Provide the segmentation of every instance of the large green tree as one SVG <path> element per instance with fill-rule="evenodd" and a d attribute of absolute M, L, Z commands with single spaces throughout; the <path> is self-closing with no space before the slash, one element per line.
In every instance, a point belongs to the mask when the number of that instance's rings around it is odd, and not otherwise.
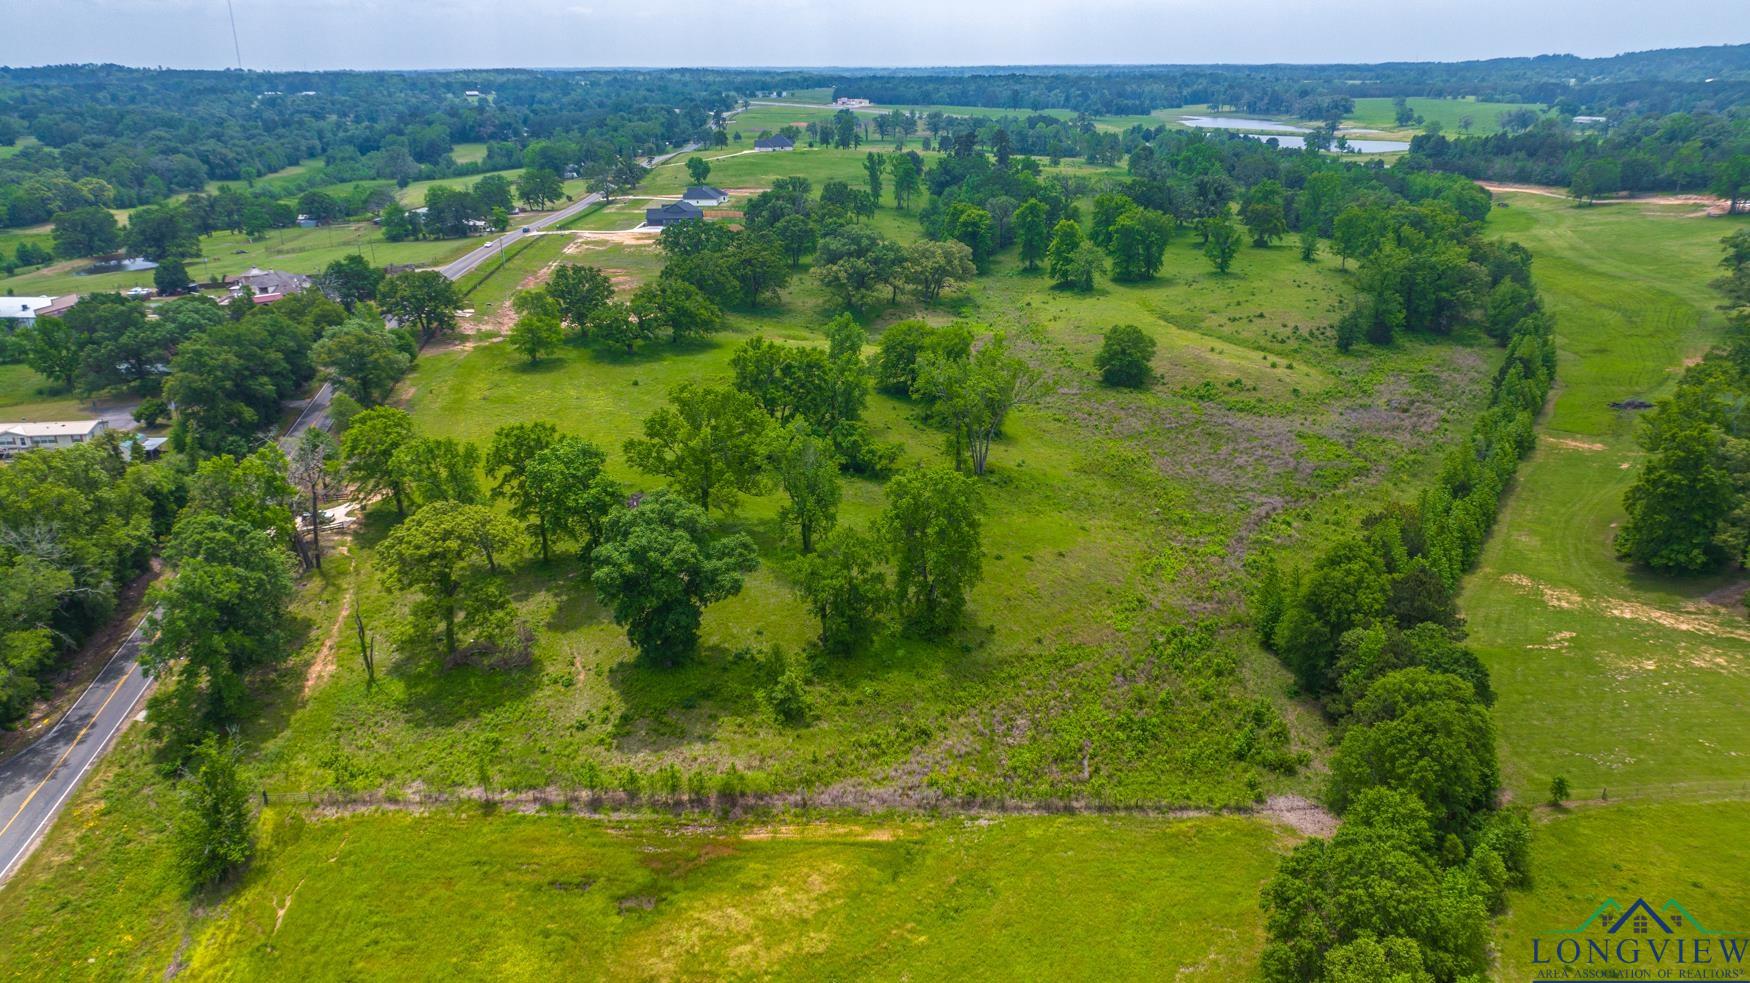
<path fill-rule="evenodd" d="M 669 478 L 678 492 L 702 508 L 732 509 L 740 494 L 757 492 L 764 487 L 765 437 L 771 423 L 752 398 L 734 388 L 705 386 L 686 381 L 671 389 L 668 406 L 662 407 L 644 421 L 642 438 L 627 439 L 623 449 L 630 463 L 641 470 Z"/>
<path fill-rule="evenodd" d="M 379 288 L 378 301 L 383 312 L 427 341 L 455 329 L 460 300 L 451 281 L 435 270 L 418 270 L 387 277 Z"/>
<path fill-rule="evenodd" d="M 890 480 L 878 528 L 894 565 L 895 606 L 909 629 L 927 635 L 940 635 L 956 627 L 962 615 L 968 593 L 982 573 L 982 529 L 976 490 L 969 478 L 949 468 L 931 467 L 900 472 Z"/>
<path fill-rule="evenodd" d="M 713 536 L 704 510 L 670 491 L 659 491 L 608 517 L 602 543 L 592 551 L 594 588 L 643 660 L 672 666 L 695 652 L 704 606 L 740 592 L 744 575 L 757 565 L 755 545 L 746 535 Z"/>
<path fill-rule="evenodd" d="M 480 564 L 491 565 L 484 538 L 489 537 L 501 547 L 515 541 L 515 528 L 507 528 L 509 520 L 483 506 L 439 500 L 425 506 L 392 530 L 377 550 L 384 585 L 392 590 L 410 590 L 420 596 L 411 609 L 409 624 L 415 638 L 441 627 L 445 656 L 453 661 L 458 652 L 458 622 L 492 625 L 509 600 Z"/>
<path fill-rule="evenodd" d="M 381 406 L 365 410 L 355 416 L 341 437 L 342 474 L 357 486 L 360 493 L 366 497 L 385 492 L 391 496 L 399 514 L 406 515 L 405 479 L 397 465 L 397 453 L 417 436 L 411 418 L 406 411 L 396 407 Z"/>

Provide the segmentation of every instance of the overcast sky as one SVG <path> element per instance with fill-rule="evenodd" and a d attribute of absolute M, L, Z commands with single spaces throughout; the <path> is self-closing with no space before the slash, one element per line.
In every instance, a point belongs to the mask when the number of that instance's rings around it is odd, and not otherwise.
<path fill-rule="evenodd" d="M 1251 0 L 721 0 L 233 0 L 244 67 L 271 69 L 616 66 L 824 66 L 1451 60 L 1558 52 L 1594 56 L 1652 48 L 1750 41 L 1747 0 Z M 0 0 L 0 23 L 7 37 L 0 63 L 13 65 L 85 62 L 219 69 L 236 64 L 224 0 Z"/>

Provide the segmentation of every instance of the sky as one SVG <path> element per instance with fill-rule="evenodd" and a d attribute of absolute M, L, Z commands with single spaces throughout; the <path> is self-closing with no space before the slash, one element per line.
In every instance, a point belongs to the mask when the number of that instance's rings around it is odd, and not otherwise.
<path fill-rule="evenodd" d="M 879 0 L 862 3 L 816 0 L 261 0 L 233 0 L 243 67 L 270 70 L 491 67 L 901 66 L 1023 64 L 1439 61 L 1552 53 L 1598 56 L 1654 48 L 1750 41 L 1745 0 L 1415 0 Z M 0 24 L 8 38 L 0 65 L 98 62 L 178 68 L 223 68 L 237 65 L 224 0 L 0 0 Z"/>

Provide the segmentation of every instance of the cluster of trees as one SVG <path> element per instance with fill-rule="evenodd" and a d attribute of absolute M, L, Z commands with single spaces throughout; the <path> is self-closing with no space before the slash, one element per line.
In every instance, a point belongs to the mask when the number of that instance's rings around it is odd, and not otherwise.
<path fill-rule="evenodd" d="M 1477 225 L 1443 201 L 1426 201 L 1418 204 L 1394 203 L 1386 207 L 1350 205 L 1333 219 L 1335 246 L 1345 260 L 1359 258 L 1355 298 L 1336 325 L 1336 345 L 1347 352 L 1359 340 L 1388 345 L 1400 332 L 1447 335 L 1462 325 L 1479 324 L 1500 344 L 1506 345 L 1521 318 L 1536 313 L 1537 305 L 1530 282 L 1529 254 L 1520 246 L 1485 240 L 1477 234 Z"/>
<path fill-rule="evenodd" d="M 981 337 L 981 327 L 960 322 L 936 328 L 919 319 L 892 324 L 883 334 L 872 362 L 877 387 L 894 395 L 908 395 L 922 404 L 924 421 L 946 432 L 945 448 L 954 469 L 984 475 L 992 445 L 1001 435 L 1009 412 L 1032 399 L 1038 390 L 1039 375 L 1027 362 L 1012 353 L 1002 333 Z"/>
<path fill-rule="evenodd" d="M 502 231 L 507 229 L 518 202 L 531 209 L 542 210 L 567 198 L 560 174 L 547 167 L 530 167 L 513 180 L 499 173 L 487 173 L 467 187 L 434 185 L 426 189 L 424 205 L 417 209 L 407 209 L 392 194 L 379 204 L 378 218 L 386 240 L 394 242 L 423 238 L 433 239 L 466 237 L 485 230 Z"/>
<path fill-rule="evenodd" d="M 167 532 L 180 504 L 180 482 L 170 466 L 143 462 L 130 464 L 118 436 L 107 435 L 67 449 L 26 453 L 0 467 L 0 597 L 0 729 L 21 723 L 59 657 L 77 647 L 110 618 L 122 587 L 144 571 L 157 537 Z"/>
<path fill-rule="evenodd" d="M 44 317 L 17 332 L 13 345 L 25 363 L 60 385 L 84 394 L 123 389 L 145 397 L 136 417 L 149 425 L 172 418 L 172 448 L 202 454 L 243 453 L 279 418 L 283 402 L 301 392 L 319 369 L 327 371 L 342 395 L 336 410 L 352 411 L 381 402 L 409 368 L 417 352 L 415 330 L 427 338 L 453 326 L 457 300 L 450 282 L 434 272 L 420 271 L 386 278 L 358 256 L 333 261 L 318 279 L 322 287 L 282 299 L 271 305 L 219 304 L 204 296 L 182 297 L 160 305 L 149 318 L 143 302 L 116 294 L 88 294 L 60 317 Z M 388 328 L 384 313 L 406 327 Z"/>
<path fill-rule="evenodd" d="M 1620 557 L 1662 572 L 1698 573 L 1745 562 L 1750 553 L 1750 449 L 1743 410 L 1744 398 L 1750 391 L 1750 231 L 1741 230 L 1724 239 L 1726 274 L 1715 283 L 1724 296 L 1728 320 L 1728 343 L 1685 370 L 1675 393 L 1660 402 L 1640 427 L 1638 439 L 1649 455 L 1623 499 L 1628 516 L 1615 541 Z"/>
<path fill-rule="evenodd" d="M 1331 761 L 1329 802 L 1343 817 L 1343 828 L 1329 841 L 1309 840 L 1285 860 L 1263 893 L 1268 935 L 1264 973 L 1271 980 L 1454 979 L 1485 971 L 1487 919 L 1503 905 L 1505 889 L 1525 877 L 1529 826 L 1523 814 L 1494 809 L 1499 776 L 1489 706 L 1494 700 L 1486 669 L 1463 641 L 1454 597 L 1460 576 L 1475 563 L 1508 481 L 1534 443 L 1533 420 L 1547 396 L 1556 360 L 1548 316 L 1529 312 L 1514 326 L 1488 407 L 1464 442 L 1449 453 L 1436 483 L 1415 505 L 1395 505 L 1367 518 L 1360 533 L 1331 544 L 1305 569 L 1285 575 L 1271 563 L 1263 570 L 1252 602 L 1261 639 L 1291 668 L 1302 691 L 1318 697 L 1337 725 L 1337 749 Z"/>
<path fill-rule="evenodd" d="M 1527 182 L 1567 187 L 1580 202 L 1619 192 L 1670 191 L 1680 193 L 1711 193 L 1730 201 L 1734 210 L 1750 196 L 1750 121 L 1731 113 L 1679 112 L 1639 114 L 1613 121 L 1607 131 L 1572 128 L 1559 119 L 1542 119 L 1528 129 L 1475 137 L 1454 137 L 1436 133 L 1416 136 L 1411 150 L 1435 167 L 1486 180 Z"/>
<path fill-rule="evenodd" d="M 223 206 L 233 215 L 334 184 L 445 179 L 519 167 L 590 176 L 623 161 L 711 136 L 710 119 L 733 106 L 732 92 L 746 86 L 750 72 L 606 73 L 583 85 L 563 73 L 512 71 L 427 73 L 235 74 L 149 70 L 96 65 L 4 70 L 4 84 L 10 97 L 0 111 L 0 146 L 13 146 L 26 134 L 35 140 L 0 162 L 0 226 L 32 226 L 82 207 L 128 208 L 165 201 L 177 194 L 203 194 L 209 182 L 234 182 L 272 197 L 243 207 Z M 456 143 L 486 143 L 485 159 L 460 165 L 451 155 Z M 345 214 L 363 214 L 385 203 L 347 202 Z M 463 100 L 460 93 L 471 88 L 494 92 L 492 100 Z M 268 176 L 313 159 L 321 164 L 294 175 Z"/>
<path fill-rule="evenodd" d="M 929 104 L 1041 110 L 1068 109 L 1087 115 L 1142 115 L 1163 107 L 1207 104 L 1213 108 L 1288 115 L 1316 121 L 1339 119 L 1353 111 L 1353 98 L 1421 96 L 1549 104 L 1564 116 L 1617 110 L 1659 112 L 1707 109 L 1723 111 L 1750 99 L 1750 85 L 1741 80 L 1750 65 L 1750 45 L 1650 50 L 1600 58 L 1554 55 L 1448 63 L 1421 63 L 1294 65 L 1101 66 L 1041 69 L 936 69 L 926 73 L 853 73 L 812 77 L 806 85 L 832 87 L 836 95 L 894 104 Z"/>
<path fill-rule="evenodd" d="M 740 495 L 779 487 L 788 497 L 781 519 L 801 540 L 804 596 L 821 619 L 823 645 L 838 652 L 861 644 L 889 610 L 913 631 L 944 632 L 955 626 L 982 563 L 975 489 L 966 477 L 943 468 L 897 474 L 889 483 L 887 509 L 870 531 L 837 529 L 840 459 L 810 419 L 794 409 L 781 425 L 743 389 L 682 384 L 623 449 L 635 468 L 670 479 L 665 490 L 632 494 L 606 474 L 604 451 L 547 423 L 512 424 L 497 429 L 484 456 L 470 443 L 417 435 L 406 412 L 385 406 L 364 411 L 353 420 L 340 442 L 341 474 L 367 494 L 389 494 L 407 517 L 385 539 L 378 554 L 387 586 L 417 595 L 400 634 L 403 645 L 426 648 L 439 639 L 449 661 L 529 645 L 501 580 L 507 564 L 532 541 L 548 562 L 561 544 L 572 543 L 599 596 L 643 660 L 673 665 L 694 652 L 705 606 L 738 593 L 757 557 L 749 537 L 714 530 L 709 510 L 729 510 Z M 493 500 L 506 504 L 509 517 L 490 506 Z"/>

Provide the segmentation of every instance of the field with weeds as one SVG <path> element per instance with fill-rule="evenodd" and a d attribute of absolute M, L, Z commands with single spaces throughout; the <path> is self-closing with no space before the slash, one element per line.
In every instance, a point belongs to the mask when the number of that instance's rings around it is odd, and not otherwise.
<path fill-rule="evenodd" d="M 1299 751 L 1320 748 L 1324 725 L 1286 694 L 1286 677 L 1239 626 L 1243 556 L 1258 542 L 1314 543 L 1349 526 L 1383 486 L 1408 493 L 1425 480 L 1432 455 L 1470 423 L 1495 354 L 1479 337 L 1339 356 L 1328 333 L 1345 276 L 1329 258 L 1307 265 L 1289 247 L 1245 250 L 1229 276 L 1216 276 L 1186 234 L 1172 246 L 1159 281 L 1068 296 L 1005 256 L 967 288 L 926 309 L 906 300 L 870 320 L 874 332 L 904 316 L 973 320 L 1002 331 L 1043 376 L 1037 399 L 1013 413 L 983 486 L 986 563 L 965 630 L 941 642 L 886 636 L 853 658 L 816 660 L 809 718 L 799 727 L 776 724 L 756 700 L 769 647 L 802 648 L 815 630 L 795 591 L 775 494 L 750 497 L 723 525 L 754 537 L 763 561 L 741 594 L 706 611 L 701 658 L 674 670 L 642 666 L 593 597 L 578 561 L 563 548 L 550 564 L 523 562 L 512 585 L 523 617 L 538 629 L 531 669 L 443 668 L 423 651 L 395 655 L 374 693 L 350 656 L 262 751 L 274 787 L 298 790 L 489 784 L 509 788 L 579 785 L 628 768 L 647 776 L 671 767 L 707 783 L 733 769 L 756 789 L 820 789 L 848 801 L 899 801 L 938 795 L 1085 797 L 1103 801 L 1241 805 L 1277 791 L 1311 791 L 1316 775 L 1290 776 L 1231 753 L 1239 733 L 1285 714 Z M 570 345 L 534 366 L 501 343 L 439 345 L 421 359 L 402 396 L 423 431 L 484 443 L 499 424 L 541 418 L 602 445 L 615 475 L 636 489 L 660 483 L 627 467 L 619 449 L 679 381 L 727 382 L 733 350 L 753 334 L 818 345 L 831 305 L 804 269 L 776 307 L 733 313 L 723 334 L 678 347 L 658 343 L 632 356 Z M 543 235 L 468 288 L 476 320 L 556 259 L 603 266 L 624 292 L 661 269 L 649 241 Z M 1157 385 L 1142 393 L 1101 387 L 1090 364 L 1105 328 L 1133 322 L 1158 339 Z M 855 177 L 861 153 L 819 150 L 719 159 L 721 187 L 760 186 L 783 174 Z M 901 445 L 905 462 L 940 461 L 942 440 L 908 399 L 874 395 L 867 413 L 876 438 Z M 371 548 L 393 519 L 380 505 L 358 537 L 359 603 L 375 630 L 388 631 L 402 602 L 373 586 Z M 848 480 L 840 521 L 861 526 L 880 508 L 879 482 Z M 883 206 L 873 226 L 905 242 L 918 237 L 915 217 Z M 655 171 L 646 189 L 657 194 L 686 181 L 679 163 Z"/>
<path fill-rule="evenodd" d="M 391 811 L 329 817 L 276 806 L 263 811 L 259 856 L 238 880 L 212 895 L 187 898 L 168 870 L 169 785 L 147 759 L 137 730 L 124 741 L 0 900 L 0 947 L 6 972 L 21 978 L 334 978 L 363 973 L 376 978 L 490 977 L 502 979 L 731 977 L 889 978 L 1101 974 L 1225 981 L 1254 974 L 1264 934 L 1255 894 L 1293 838 L 1285 829 L 1252 819 L 1043 816 L 819 819 L 644 819 L 495 812 L 472 805 L 417 815 Z"/>

